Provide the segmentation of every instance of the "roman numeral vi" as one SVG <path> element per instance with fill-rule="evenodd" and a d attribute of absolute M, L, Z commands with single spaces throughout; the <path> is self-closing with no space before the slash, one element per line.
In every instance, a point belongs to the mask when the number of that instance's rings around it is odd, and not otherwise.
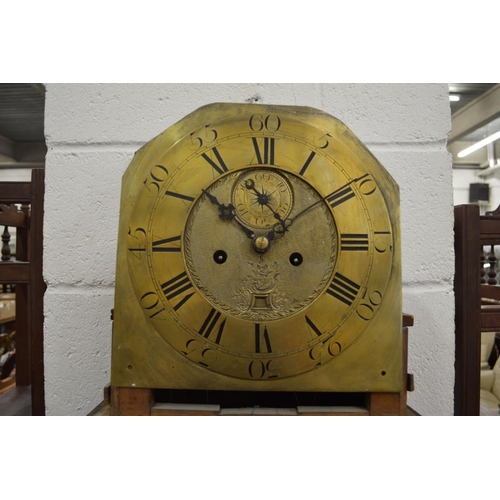
<path fill-rule="evenodd" d="M 271 346 L 268 332 L 267 327 L 264 327 L 264 331 L 262 333 L 262 341 L 261 338 L 260 324 L 255 324 L 255 353 L 262 353 L 261 349 L 265 347 L 268 353 L 272 353 L 272 349 Z"/>

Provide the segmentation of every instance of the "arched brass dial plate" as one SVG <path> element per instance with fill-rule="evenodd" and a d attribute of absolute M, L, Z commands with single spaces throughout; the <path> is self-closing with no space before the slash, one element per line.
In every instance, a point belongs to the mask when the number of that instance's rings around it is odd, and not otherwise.
<path fill-rule="evenodd" d="M 390 176 L 343 124 L 328 115 L 310 108 L 217 104 L 202 108 L 161 134 L 138 152 L 124 177 L 119 233 L 112 384 L 142 387 L 216 388 L 259 390 L 399 390 L 402 381 L 401 346 L 401 273 L 398 188 Z"/>

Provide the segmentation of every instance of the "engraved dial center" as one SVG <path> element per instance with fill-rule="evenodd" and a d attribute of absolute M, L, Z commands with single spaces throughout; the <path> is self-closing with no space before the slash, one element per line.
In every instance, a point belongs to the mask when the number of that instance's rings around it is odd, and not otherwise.
<path fill-rule="evenodd" d="M 250 244 L 249 236 L 235 220 L 222 220 L 218 215 L 218 209 L 212 200 L 227 200 L 232 192 L 234 205 L 252 200 L 253 210 L 264 215 L 258 217 L 240 213 L 248 225 L 251 220 L 274 227 L 279 223 L 268 205 L 260 206 L 252 186 L 262 194 L 269 194 L 272 211 L 292 217 L 317 201 L 321 201 L 321 197 L 311 186 L 295 175 L 259 169 L 243 173 L 231 173 L 218 179 L 205 189 L 192 208 L 185 226 L 183 252 L 187 273 L 201 295 L 216 309 L 227 315 L 250 321 L 271 321 L 288 317 L 310 306 L 321 294 L 331 280 L 337 256 L 337 233 L 335 223 L 326 203 L 319 203 L 296 220 L 287 232 L 287 237 L 272 242 L 264 226 L 259 226 L 255 231 L 256 235 Z M 296 197 L 292 207 L 292 192 Z M 281 193 L 279 198 L 275 191 Z M 259 176 L 264 173 L 270 176 Z"/>

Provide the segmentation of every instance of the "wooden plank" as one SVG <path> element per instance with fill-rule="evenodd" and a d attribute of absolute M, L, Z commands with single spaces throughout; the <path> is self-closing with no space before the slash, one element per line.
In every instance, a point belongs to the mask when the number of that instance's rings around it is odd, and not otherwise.
<path fill-rule="evenodd" d="M 44 315 L 43 310 L 43 299 L 46 287 L 43 277 L 42 265 L 43 253 L 43 219 L 44 213 L 45 173 L 44 169 L 34 169 L 32 172 L 31 191 L 30 195 L 31 201 L 30 231 L 29 238 L 29 258 L 32 268 L 32 273 L 29 291 L 31 331 L 30 342 L 31 380 L 32 415 L 41 416 L 45 415 L 43 336 Z"/>
<path fill-rule="evenodd" d="M 362 407 L 325 407 L 318 411 L 313 411 L 310 413 L 306 411 L 301 411 L 300 408 L 308 408 L 306 407 L 298 407 L 296 414 L 300 416 L 369 416 L 368 410 Z M 103 401 L 93 409 L 87 416 L 110 416 L 110 405 Z M 405 410 L 404 416 L 421 416 L 409 406 Z M 226 410 L 222 409 L 220 414 L 221 416 L 225 415 Z M 231 416 L 231 409 L 229 409 L 227 415 Z M 170 416 L 182 416 L 178 413 Z M 331 413 L 328 409 L 331 408 Z"/>
<path fill-rule="evenodd" d="M 414 326 L 414 316 L 412 315 L 403 313 L 403 322 L 402 326 L 405 327 L 409 327 Z"/>
<path fill-rule="evenodd" d="M 26 284 L 16 284 L 16 321 L 15 325 L 16 331 L 16 344 L 17 348 L 16 355 L 16 364 L 17 386 L 29 386 L 31 383 L 31 370 L 30 347 L 30 312 L 28 307 L 29 301 L 29 286 Z"/>
<path fill-rule="evenodd" d="M 30 281 L 30 265 L 28 262 L 10 261 L 0 262 L 0 284 L 28 284 Z"/>
<path fill-rule="evenodd" d="M 117 387 L 111 386 L 111 401 L 110 416 L 150 416 L 153 403 L 152 389 L 121 387 Z"/>
<path fill-rule="evenodd" d="M 407 374 L 406 382 L 406 386 L 407 392 L 413 392 L 414 390 L 415 385 L 414 384 L 414 378 L 413 374 Z"/>
<path fill-rule="evenodd" d="M 25 204 L 21 206 L 21 210 L 24 215 L 26 221 L 26 226 L 22 228 L 18 227 L 16 233 L 16 260 L 21 261 L 28 261 L 28 237 L 29 231 L 27 226 L 29 225 L 29 218 L 30 214 L 29 205 Z"/>
<path fill-rule="evenodd" d="M 493 285 L 481 284 L 480 289 L 481 297 L 486 298 L 497 300 L 500 300 L 500 286 Z"/>
<path fill-rule="evenodd" d="M 337 406 L 339 407 L 331 406 L 320 407 L 310 406 L 298 406 L 297 409 L 297 414 L 301 416 L 369 416 L 369 412 L 367 408 L 355 406 Z"/>
<path fill-rule="evenodd" d="M 18 228 L 22 228 L 26 226 L 26 216 L 24 212 L 18 209 L 15 204 L 8 204 L 0 203 L 0 225 L 14 227 Z"/>
<path fill-rule="evenodd" d="M 402 330 L 403 339 L 402 346 L 403 373 L 402 375 L 403 379 L 402 391 L 400 393 L 399 403 L 400 407 L 399 406 L 400 415 L 404 415 L 406 410 L 407 404 L 408 378 L 408 361 L 408 327 L 404 327 Z"/>
<path fill-rule="evenodd" d="M 483 216 L 480 220 L 480 237 L 479 237 L 481 245 L 491 245 L 500 244 L 500 240 L 499 221 L 497 218 L 489 216 Z"/>
<path fill-rule="evenodd" d="M 0 198 L 2 201 L 2 203 L 30 203 L 31 199 L 31 182 L 0 182 Z"/>
<path fill-rule="evenodd" d="M 454 225 L 455 235 L 455 339 L 455 415 L 479 415 L 480 359 L 481 306 L 480 301 L 480 236 L 479 211 L 478 205 L 461 205 L 454 208 L 455 221 Z"/>
<path fill-rule="evenodd" d="M 498 306 L 494 306 L 494 309 L 485 309 L 485 307 L 491 307 L 489 306 L 482 306 L 482 310 L 483 314 L 481 316 L 481 331 L 484 332 L 496 331 L 500 331 L 500 309 Z"/>
<path fill-rule="evenodd" d="M 29 284 L 22 284 L 18 283 L 16 286 L 16 343 L 18 347 L 16 364 L 17 378 L 17 386 L 29 386 L 31 382 L 30 331 L 29 287 Z M 29 260 L 28 253 L 28 223 L 25 227 L 17 228 L 16 237 L 16 260 L 26 262 Z M 20 208 L 27 222 L 29 220 L 29 205 L 25 204 Z"/>
<path fill-rule="evenodd" d="M 215 416 L 220 415 L 220 406 L 218 405 L 185 404 L 161 403 L 155 403 L 151 409 L 151 416 Z"/>
<path fill-rule="evenodd" d="M 406 405 L 404 408 L 402 413 L 401 406 L 401 393 L 371 393 L 367 395 L 367 404 L 370 416 L 404 416 L 406 411 Z"/>
<path fill-rule="evenodd" d="M 257 407 L 243 407 L 241 408 L 227 408 L 221 409 L 220 415 L 223 416 L 297 416 L 297 408 L 287 408 Z"/>

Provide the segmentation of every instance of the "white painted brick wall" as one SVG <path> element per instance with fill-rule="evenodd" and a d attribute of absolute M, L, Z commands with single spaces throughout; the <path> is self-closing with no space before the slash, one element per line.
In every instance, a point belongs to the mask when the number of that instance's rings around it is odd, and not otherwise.
<path fill-rule="evenodd" d="M 112 307 L 121 176 L 138 148 L 188 113 L 209 102 L 243 102 L 256 98 L 262 103 L 312 106 L 326 111 L 344 122 L 387 168 L 401 187 L 403 253 L 404 311 L 415 315 L 415 326 L 410 329 L 409 369 L 415 376 L 416 391 L 409 395 L 409 404 L 423 415 L 451 415 L 453 411 L 454 362 L 453 235 L 453 202 L 451 158 L 444 148 L 451 124 L 447 84 L 48 84 L 46 98 L 46 131 L 47 141 L 44 273 L 48 286 L 45 298 L 45 346 L 46 402 L 48 415 L 85 415 L 102 400 L 102 389 L 109 382 L 111 325 L 109 314 Z"/>

